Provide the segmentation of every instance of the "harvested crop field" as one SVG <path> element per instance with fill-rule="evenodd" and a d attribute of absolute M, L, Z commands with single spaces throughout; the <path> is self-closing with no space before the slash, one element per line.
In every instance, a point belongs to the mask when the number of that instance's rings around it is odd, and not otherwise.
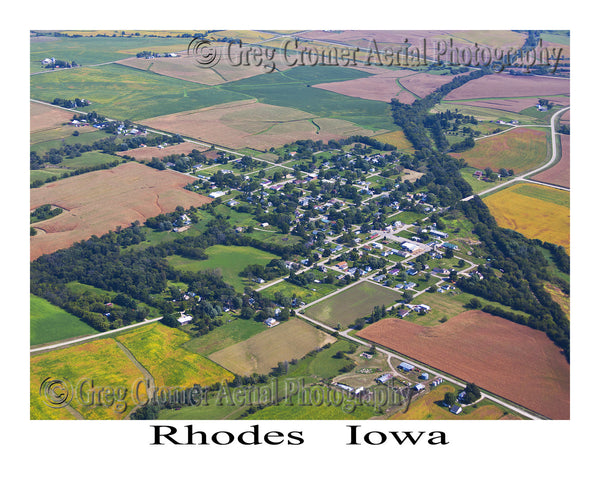
<path fill-rule="evenodd" d="M 281 361 L 289 361 L 295 358 L 299 359 L 311 351 L 326 344 L 335 342 L 335 338 L 299 319 L 293 318 L 272 328 L 265 327 L 265 331 L 236 344 L 214 353 L 209 358 L 232 372 L 241 375 L 251 375 L 252 373 L 267 374 Z"/>
<path fill-rule="evenodd" d="M 560 135 L 561 149 L 561 159 L 557 164 L 546 170 L 532 177 L 532 179 L 564 187 L 570 188 L 570 135 Z"/>
<path fill-rule="evenodd" d="M 73 113 L 54 107 L 38 103 L 39 102 L 30 102 L 30 132 L 36 132 L 51 129 L 59 127 L 63 124 L 68 122 L 73 118 Z"/>
<path fill-rule="evenodd" d="M 162 57 L 149 59 L 132 57 L 118 61 L 119 64 L 170 77 L 211 86 L 264 74 L 270 71 L 263 66 L 240 65 L 239 53 L 235 55 L 235 47 L 233 50 L 231 63 L 227 56 L 227 47 L 223 44 L 212 44 L 222 58 L 220 62 L 210 68 L 204 68 L 198 64 L 198 56 L 193 53 L 193 45 L 188 55 L 187 48 L 174 58 Z M 285 70 L 289 68 L 283 63 L 277 66 L 279 70 Z"/>
<path fill-rule="evenodd" d="M 570 253 L 570 196 L 568 192 L 544 186 L 532 184 L 518 184 L 502 190 L 483 199 L 500 227 L 507 228 L 515 230 L 529 238 L 534 238 L 564 246 L 567 252 Z"/>
<path fill-rule="evenodd" d="M 392 98 L 404 103 L 412 104 L 417 97 L 401 86 L 399 82 L 402 77 L 415 75 L 414 72 L 407 70 L 401 70 L 373 75 L 368 77 L 360 78 L 338 82 L 332 82 L 316 84 L 314 87 L 349 96 L 365 99 L 386 102 L 390 102 Z"/>
<path fill-rule="evenodd" d="M 469 382 L 473 382 L 483 388 L 511 400 L 552 419 L 568 419 L 570 415 L 570 366 L 558 348 L 541 332 L 480 311 L 469 311 L 452 318 L 442 325 L 431 327 L 423 327 L 401 319 L 386 318 L 362 330 L 359 335 L 367 340 L 375 342 Z"/>
<path fill-rule="evenodd" d="M 143 121 L 144 124 L 161 130 L 172 131 L 218 145 L 239 148 L 249 147 L 258 150 L 265 150 L 271 147 L 276 147 L 302 139 L 322 140 L 324 142 L 352 135 L 373 135 L 373 131 L 364 129 L 348 121 L 329 118 L 321 118 L 314 115 L 297 109 L 264 104 L 251 99 L 242 101 L 226 103 L 212 107 L 152 118 Z"/>
<path fill-rule="evenodd" d="M 406 137 L 402 129 L 397 131 L 390 132 L 383 134 L 374 136 L 373 138 L 381 142 L 387 143 L 392 145 L 401 150 L 406 150 L 412 153 L 414 152 L 414 148 L 410 142 Z"/>
<path fill-rule="evenodd" d="M 455 77 L 451 75 L 435 75 L 424 73 L 415 73 L 409 70 L 401 70 L 382 73 L 368 77 L 338 82 L 325 83 L 314 85 L 315 87 L 341 94 L 359 98 L 387 102 L 394 98 L 402 103 L 412 104 L 415 99 L 428 95 L 440 86 L 450 82 Z"/>
<path fill-rule="evenodd" d="M 561 78 L 517 76 L 513 76 L 506 74 L 496 74 L 492 75 L 487 75 L 471 81 L 452 91 L 444 98 L 447 100 L 458 100 L 482 98 L 496 98 L 507 97 L 511 98 L 518 97 L 531 96 L 535 97 L 551 95 L 569 95 L 570 91 L 570 80 Z"/>
<path fill-rule="evenodd" d="M 543 163 L 547 154 L 547 145 L 546 132 L 524 128 L 516 128 L 503 133 L 476 141 L 475 147 L 464 152 L 450 154 L 456 158 L 463 158 L 470 166 L 482 169 L 489 167 L 496 171 L 501 168 L 513 169 L 515 173 L 521 173 L 531 169 Z"/>
<path fill-rule="evenodd" d="M 538 104 L 538 97 L 533 98 L 496 98 L 490 99 L 453 102 L 453 104 L 456 104 L 494 109 L 516 113 L 518 113 L 527 108 L 535 106 Z M 550 100 L 554 104 L 561 106 L 567 106 L 570 102 L 570 98 L 564 97 L 543 97 Z"/>
<path fill-rule="evenodd" d="M 127 155 L 132 157 L 139 161 L 149 161 L 154 157 L 159 158 L 163 158 L 170 155 L 178 155 L 182 154 L 186 155 L 195 149 L 201 152 L 206 150 L 206 147 L 196 144 L 187 142 L 167 146 L 163 148 L 155 147 L 143 147 L 115 153 L 121 156 Z"/>
<path fill-rule="evenodd" d="M 125 227 L 137 220 L 143 222 L 148 218 L 163 213 L 174 211 L 178 205 L 188 208 L 193 205 L 198 206 L 208 203 L 212 200 L 182 188 L 190 182 L 190 177 L 173 171 L 159 171 L 135 162 L 129 162 L 111 169 L 92 172 L 47 184 L 30 191 L 30 207 L 33 209 L 45 204 L 59 205 L 64 211 L 61 215 L 32 225 L 38 229 L 42 230 L 47 234 L 31 237 L 30 248 L 30 259 L 68 247 L 75 242 L 86 239 L 93 235 L 101 235 L 120 226 Z"/>

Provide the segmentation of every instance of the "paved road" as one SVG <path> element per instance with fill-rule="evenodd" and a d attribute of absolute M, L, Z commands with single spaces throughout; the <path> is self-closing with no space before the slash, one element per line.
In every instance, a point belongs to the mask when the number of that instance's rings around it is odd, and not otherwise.
<path fill-rule="evenodd" d="M 152 323 L 162 319 L 163 316 L 137 323 L 127 326 L 92 335 L 81 337 L 58 343 L 55 343 L 41 347 L 30 349 L 30 353 L 40 352 L 41 351 L 50 350 L 61 347 L 71 345 L 77 343 L 86 341 L 104 336 L 110 334 L 138 327 Z"/>
<path fill-rule="evenodd" d="M 520 181 L 528 181 L 527 177 L 528 177 L 544 170 L 552 165 L 556 161 L 558 150 L 558 141 L 556 133 L 555 121 L 561 114 L 570 109 L 570 106 L 562 109 L 554 113 L 551 119 L 550 125 L 552 140 L 552 155 L 549 161 L 542 166 L 518 176 L 484 191 L 478 193 L 477 195 L 481 197 L 482 196 L 498 189 L 503 188 L 508 184 Z M 462 199 L 462 201 L 470 201 L 475 195 L 471 195 Z M 547 184 L 549 185 L 556 188 L 556 186 Z"/>

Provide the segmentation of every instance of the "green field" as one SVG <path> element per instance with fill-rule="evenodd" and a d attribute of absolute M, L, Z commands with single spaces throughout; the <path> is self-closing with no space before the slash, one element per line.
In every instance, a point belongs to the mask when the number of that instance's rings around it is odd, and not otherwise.
<path fill-rule="evenodd" d="M 81 133 L 77 136 L 73 136 L 74 127 L 70 126 L 64 126 L 58 128 L 31 133 L 30 137 L 31 149 L 40 155 L 48 151 L 52 148 L 59 148 L 64 145 L 72 145 L 78 143 L 82 145 L 91 145 L 98 140 L 112 136 L 102 130 L 91 131 Z"/>
<path fill-rule="evenodd" d="M 333 378 L 339 374 L 341 368 L 352 362 L 346 358 L 334 358 L 338 351 L 347 352 L 351 346 L 351 342 L 343 340 L 338 340 L 329 347 L 324 349 L 320 352 L 306 356 L 295 365 L 291 366 L 286 377 L 290 378 L 310 376 L 325 379 L 329 379 Z"/>
<path fill-rule="evenodd" d="M 261 291 L 262 294 L 271 299 L 274 300 L 276 292 L 279 292 L 286 297 L 290 298 L 297 297 L 301 302 L 310 303 L 337 290 L 335 285 L 323 283 L 311 283 L 304 287 L 299 286 L 286 281 L 282 281 Z"/>
<path fill-rule="evenodd" d="M 56 176 L 58 180 L 63 173 L 69 171 L 65 169 L 53 168 L 45 168 L 47 169 L 34 170 L 30 170 L 30 182 L 33 182 L 37 180 L 45 181 L 49 178 L 55 176 Z"/>
<path fill-rule="evenodd" d="M 242 341 L 264 331 L 266 327 L 263 323 L 251 320 L 236 318 L 204 335 L 197 337 L 182 345 L 185 348 L 193 352 L 206 356 Z"/>
<path fill-rule="evenodd" d="M 548 202 L 565 207 L 570 208 L 570 196 L 569 192 L 551 188 L 541 188 L 537 185 L 525 184 L 519 184 L 512 190 L 516 193 Z"/>
<path fill-rule="evenodd" d="M 211 354 L 209 358 L 231 371 L 240 375 L 250 375 L 254 373 L 267 374 L 281 361 L 288 361 L 301 358 L 312 350 L 334 341 L 334 338 L 303 321 L 295 317 L 272 328 L 265 327 L 266 330 L 245 340 Z"/>
<path fill-rule="evenodd" d="M 429 305 L 432 309 L 426 315 L 418 315 L 413 312 L 404 319 L 425 326 L 433 326 L 438 324 L 445 317 L 449 319 L 468 310 L 464 305 L 473 298 L 477 298 L 481 302 L 482 306 L 490 305 L 501 308 L 504 310 L 527 316 L 528 315 L 496 302 L 489 301 L 480 297 L 457 290 L 450 290 L 443 293 L 424 293 L 418 296 L 413 302 L 414 303 Z"/>
<path fill-rule="evenodd" d="M 159 53 L 163 53 L 180 50 L 180 46 L 188 44 L 189 40 L 180 38 L 163 38 L 141 37 L 134 38 L 90 37 L 69 38 L 43 36 L 43 41 L 35 40 L 30 41 L 30 63 L 32 72 L 49 71 L 40 67 L 42 59 L 53 57 L 58 60 L 69 61 L 75 61 L 80 65 L 89 65 L 124 59 L 135 55 L 135 51 L 151 50 Z M 51 75 L 55 73 L 46 73 L 43 75 Z"/>
<path fill-rule="evenodd" d="M 270 253 L 250 247 L 242 246 L 233 246 L 215 245 L 210 247 L 205 252 L 210 257 L 206 260 L 193 260 L 182 257 L 178 255 L 174 255 L 167 257 L 169 264 L 178 269 L 196 272 L 202 270 L 217 269 L 221 271 L 224 281 L 232 285 L 238 291 L 243 293 L 245 286 L 256 286 L 257 284 L 245 278 L 238 275 L 241 271 L 249 265 L 256 264 L 267 265 L 272 259 L 279 258 Z"/>
<path fill-rule="evenodd" d="M 384 305 L 388 306 L 396 302 L 401 298 L 402 294 L 369 282 L 365 281 L 308 308 L 305 312 L 307 316 L 315 319 L 333 327 L 335 327 L 339 324 L 345 329 L 357 319 L 371 314 L 374 306 Z"/>
<path fill-rule="evenodd" d="M 136 120 L 174 113 L 182 111 L 202 108 L 223 103 L 246 99 L 246 95 L 215 87 L 209 87 L 116 64 L 110 64 L 94 67 L 85 67 L 31 76 L 30 89 L 32 98 L 50 102 L 55 98 L 85 98 L 93 103 L 80 111 L 95 111 L 110 118 Z"/>
<path fill-rule="evenodd" d="M 257 98 L 260 102 L 268 104 L 294 108 L 322 117 L 336 118 L 352 122 L 362 127 L 374 130 L 397 130 L 397 126 L 392 121 L 390 108 L 387 103 L 351 97 L 308 86 L 314 84 L 350 80 L 370 75 L 350 68 L 327 66 L 300 66 L 284 72 L 275 72 L 233 82 L 227 84 L 224 89 Z"/>
<path fill-rule="evenodd" d="M 406 224 L 411 224 L 424 218 L 428 215 L 427 214 L 414 212 L 410 211 L 404 211 L 390 216 L 386 219 L 386 223 L 390 224 L 396 221 L 400 221 Z"/>
<path fill-rule="evenodd" d="M 37 345 L 54 342 L 68 338 L 98 333 L 99 332 L 73 315 L 50 303 L 46 300 L 30 293 L 30 345 Z"/>

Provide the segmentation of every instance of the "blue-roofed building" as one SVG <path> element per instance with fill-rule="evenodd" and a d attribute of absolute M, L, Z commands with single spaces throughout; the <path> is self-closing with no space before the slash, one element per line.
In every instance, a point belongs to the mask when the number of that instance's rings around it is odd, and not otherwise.
<path fill-rule="evenodd" d="M 414 366 L 406 362 L 401 362 L 398 367 L 399 368 L 406 372 L 409 372 L 413 370 L 414 368 Z"/>

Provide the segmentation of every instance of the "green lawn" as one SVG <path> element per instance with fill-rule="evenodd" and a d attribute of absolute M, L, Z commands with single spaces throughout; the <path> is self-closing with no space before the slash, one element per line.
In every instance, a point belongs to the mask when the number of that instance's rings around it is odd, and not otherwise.
<path fill-rule="evenodd" d="M 30 345 L 37 345 L 61 340 L 73 337 L 98 333 L 99 332 L 71 314 L 41 298 L 30 293 Z"/>
<path fill-rule="evenodd" d="M 249 265 L 256 264 L 267 265 L 272 259 L 279 258 L 275 255 L 252 247 L 242 246 L 234 246 L 214 245 L 205 250 L 209 257 L 207 260 L 193 260 L 182 257 L 178 255 L 174 255 L 167 257 L 169 264 L 178 269 L 196 272 L 201 270 L 216 269 L 221 271 L 224 281 L 232 285 L 237 291 L 242 292 L 246 286 L 256 286 L 257 284 L 245 278 L 238 275 L 243 269 Z"/>

